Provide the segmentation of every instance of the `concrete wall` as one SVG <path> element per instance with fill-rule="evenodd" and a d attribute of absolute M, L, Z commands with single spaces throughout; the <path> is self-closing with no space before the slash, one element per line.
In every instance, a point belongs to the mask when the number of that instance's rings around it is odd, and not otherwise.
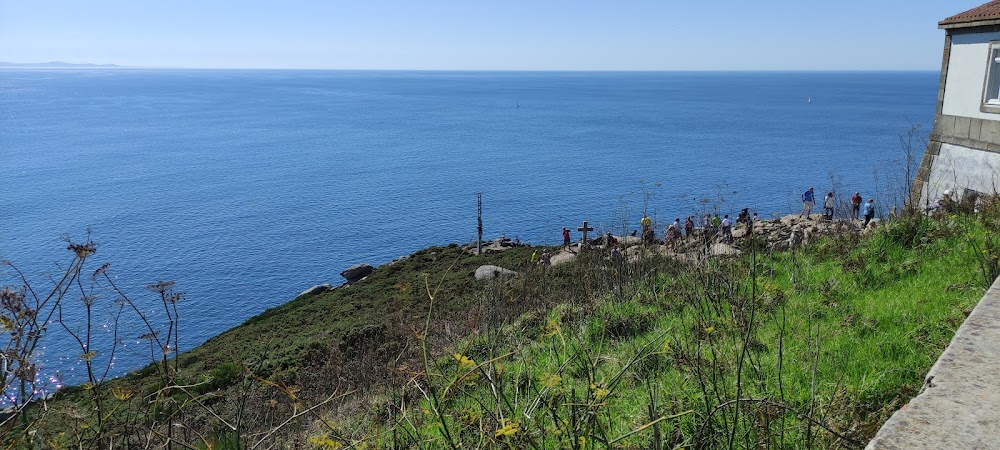
<path fill-rule="evenodd" d="M 950 343 L 927 375 L 921 392 L 887 421 L 866 448 L 870 450 L 890 450 L 995 449 L 1000 448 L 1000 366 L 1000 280 L 998 278 L 958 330 Z"/>
<path fill-rule="evenodd" d="M 989 49 L 991 41 L 1000 41 L 1000 32 L 956 34 L 951 40 L 950 60 L 948 66 L 944 92 L 943 114 L 965 117 L 992 120 L 1000 120 L 1000 114 L 980 111 L 986 74 L 989 62 Z"/>
<path fill-rule="evenodd" d="M 939 198 L 946 189 L 952 190 L 959 194 L 965 189 L 970 189 L 985 193 L 995 193 L 1000 185 L 1000 153 L 989 152 L 947 143 L 942 143 L 933 163 L 925 190 L 925 196 L 929 196 L 932 202 Z M 923 197 L 921 205 L 925 203 L 928 197 Z"/>

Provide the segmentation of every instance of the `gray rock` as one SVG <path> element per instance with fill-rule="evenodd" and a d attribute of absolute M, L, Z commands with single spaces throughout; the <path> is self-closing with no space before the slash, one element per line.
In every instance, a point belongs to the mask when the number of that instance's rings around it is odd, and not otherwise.
<path fill-rule="evenodd" d="M 328 283 L 316 285 L 304 291 L 297 296 L 298 297 L 309 295 L 315 295 L 323 293 L 329 291 L 333 289 L 332 285 Z"/>
<path fill-rule="evenodd" d="M 797 227 L 792 229 L 792 231 L 787 240 L 787 248 L 793 249 L 798 248 L 802 244 L 803 240 L 803 236 L 799 231 Z"/>
<path fill-rule="evenodd" d="M 480 281 L 489 280 L 502 276 L 515 276 L 517 272 L 494 265 L 483 265 L 476 269 L 475 274 L 475 278 Z"/>
<path fill-rule="evenodd" d="M 352 284 L 371 274 L 375 270 L 371 265 L 363 263 L 353 265 L 339 274 L 346 279 L 348 283 Z"/>
<path fill-rule="evenodd" d="M 741 251 L 732 246 L 724 243 L 716 243 L 711 246 L 710 253 L 715 256 L 728 255 L 740 255 Z"/>
<path fill-rule="evenodd" d="M 615 237 L 619 240 L 618 244 L 623 246 L 634 245 L 641 243 L 641 238 L 637 236 L 632 236 L 624 235 L 620 236 L 616 235 Z"/>

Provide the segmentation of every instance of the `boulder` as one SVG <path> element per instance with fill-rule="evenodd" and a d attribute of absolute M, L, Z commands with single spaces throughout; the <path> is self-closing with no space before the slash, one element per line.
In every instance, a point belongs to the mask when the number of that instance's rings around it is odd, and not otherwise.
<path fill-rule="evenodd" d="M 619 242 L 619 245 L 626 246 L 635 245 L 641 243 L 641 238 L 634 236 L 626 236 L 616 236 Z"/>
<path fill-rule="evenodd" d="M 360 263 L 352 266 L 340 273 L 340 275 L 346 279 L 348 283 L 352 284 L 371 274 L 375 270 L 370 264 Z"/>
<path fill-rule="evenodd" d="M 316 285 L 304 291 L 297 296 L 298 297 L 309 295 L 315 295 L 323 293 L 332 290 L 333 288 L 331 284 L 324 284 Z"/>
<path fill-rule="evenodd" d="M 517 272 L 494 265 L 483 265 L 476 269 L 475 274 L 475 278 L 480 281 L 489 280 L 503 276 L 513 276 L 517 274 Z"/>
<path fill-rule="evenodd" d="M 710 254 L 714 256 L 729 255 L 740 255 L 741 251 L 732 246 L 724 243 L 716 243 L 711 246 Z"/>
<path fill-rule="evenodd" d="M 787 248 L 791 249 L 795 249 L 799 247 L 803 242 L 804 238 L 798 226 L 794 227 L 791 233 L 787 239 Z"/>

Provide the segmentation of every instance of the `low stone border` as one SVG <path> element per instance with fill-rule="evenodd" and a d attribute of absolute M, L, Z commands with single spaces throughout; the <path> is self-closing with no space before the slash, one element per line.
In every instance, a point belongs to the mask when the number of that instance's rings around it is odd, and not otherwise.
<path fill-rule="evenodd" d="M 1000 449 L 1000 278 L 998 278 L 958 330 L 949 345 L 928 373 L 921 392 L 887 421 L 866 448 L 882 450 L 909 449 Z"/>

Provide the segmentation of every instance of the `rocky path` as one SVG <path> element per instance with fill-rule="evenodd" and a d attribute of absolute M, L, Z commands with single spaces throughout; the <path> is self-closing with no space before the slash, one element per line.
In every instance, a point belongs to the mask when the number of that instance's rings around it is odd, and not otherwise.
<path fill-rule="evenodd" d="M 700 236 L 705 231 L 698 229 L 696 235 L 680 239 L 672 248 L 660 242 L 643 244 L 639 238 L 632 236 L 615 236 L 624 258 L 630 261 L 637 261 L 651 254 L 668 256 L 691 262 L 699 261 L 707 257 L 731 256 L 740 254 L 749 236 L 749 229 L 741 224 L 734 228 L 732 242 L 722 242 L 718 234 L 714 234 L 706 241 Z M 819 214 L 807 218 L 796 215 L 789 215 L 775 219 L 754 222 L 753 236 L 760 238 L 769 249 L 780 250 L 806 245 L 823 236 L 846 231 L 861 231 L 862 221 L 849 219 L 826 220 Z M 552 267 L 575 261 L 580 251 L 580 242 L 572 245 L 570 249 L 561 248 L 553 253 L 550 260 Z M 475 277 L 483 280 L 501 276 L 515 276 L 516 272 L 496 266 L 482 266 Z M 501 252 L 510 248 L 495 242 L 483 246 L 484 252 Z M 604 236 L 590 241 L 592 251 L 602 251 L 604 247 Z M 868 228 L 875 228 L 871 223 Z"/>

